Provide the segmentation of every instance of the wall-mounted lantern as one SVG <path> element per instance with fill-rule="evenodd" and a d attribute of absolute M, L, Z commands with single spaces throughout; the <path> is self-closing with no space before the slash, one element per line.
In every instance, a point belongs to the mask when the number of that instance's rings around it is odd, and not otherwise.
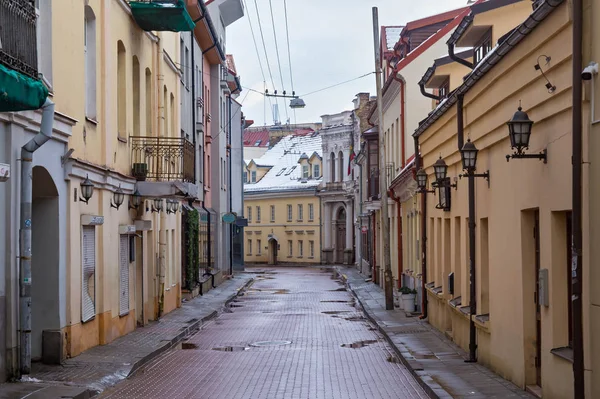
<path fill-rule="evenodd" d="M 544 163 L 547 163 L 547 150 L 545 149 L 538 154 L 527 154 L 523 151 L 529 148 L 529 144 L 533 122 L 528 117 L 527 113 L 523 112 L 520 105 L 512 118 L 507 124 L 509 129 L 509 135 L 512 149 L 516 151 L 511 155 L 506 155 L 507 163 L 512 158 L 516 158 L 521 159 L 526 158 L 530 158 L 543 160 Z"/>
<path fill-rule="evenodd" d="M 89 175 L 86 175 L 86 179 L 82 182 L 80 183 L 81 193 L 83 197 L 80 197 L 80 201 L 85 202 L 87 205 L 93 194 L 94 187 L 93 183 L 89 180 Z"/>
<path fill-rule="evenodd" d="M 141 202 L 141 195 L 138 190 L 137 187 L 135 191 L 130 197 L 129 206 L 128 204 L 129 209 L 138 209 Z"/>
<path fill-rule="evenodd" d="M 428 190 L 427 187 L 427 173 L 423 170 L 425 169 L 420 169 L 416 174 L 417 183 L 419 190 L 419 192 L 424 193 L 431 193 L 435 194 L 435 190 Z"/>
<path fill-rule="evenodd" d="M 120 185 L 117 189 L 113 194 L 113 200 L 110 205 L 112 208 L 116 208 L 118 210 L 119 208 L 122 204 L 124 200 L 124 193 Z"/>
<path fill-rule="evenodd" d="M 467 173 L 463 175 L 460 175 L 460 177 L 466 176 L 467 177 L 484 177 L 488 182 L 488 186 L 490 179 L 489 170 L 484 173 L 478 174 L 474 173 L 476 169 L 477 158 L 478 150 L 474 144 L 468 139 L 461 150 L 461 155 L 463 168 Z"/>

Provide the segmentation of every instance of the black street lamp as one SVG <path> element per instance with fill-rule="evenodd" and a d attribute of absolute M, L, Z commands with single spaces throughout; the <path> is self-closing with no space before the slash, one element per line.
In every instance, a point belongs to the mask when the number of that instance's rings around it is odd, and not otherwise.
<path fill-rule="evenodd" d="M 117 189 L 113 194 L 113 200 L 110 205 L 112 208 L 116 208 L 118 210 L 119 208 L 122 204 L 124 200 L 124 193 L 120 185 Z"/>
<path fill-rule="evenodd" d="M 427 174 L 422 168 L 416 173 L 416 177 L 418 188 L 419 188 L 419 192 L 424 193 L 431 193 L 435 194 L 435 190 L 428 190 L 427 187 Z"/>
<path fill-rule="evenodd" d="M 130 197 L 131 199 L 129 202 L 129 206 L 128 204 L 129 209 L 138 209 L 139 206 L 141 202 L 141 195 L 138 190 L 137 187 L 135 191 Z"/>
<path fill-rule="evenodd" d="M 447 165 L 440 155 L 439 159 L 435 162 L 433 166 L 436 179 L 437 182 L 440 182 L 446 179 L 448 167 Z"/>
<path fill-rule="evenodd" d="M 529 118 L 527 114 L 522 109 L 520 105 L 512 118 L 507 124 L 509 129 L 509 135 L 512 149 L 516 151 L 510 155 L 506 155 L 507 163 L 512 158 L 522 159 L 525 158 L 530 158 L 543 160 L 544 163 L 547 163 L 547 150 L 545 149 L 538 154 L 527 154 L 523 151 L 529 148 L 529 144 L 533 122 Z"/>
<path fill-rule="evenodd" d="M 82 182 L 80 183 L 81 193 L 83 197 L 84 198 L 80 197 L 80 201 L 84 202 L 87 204 L 89 203 L 89 199 L 92 197 L 93 193 L 94 187 L 93 183 L 89 180 L 89 175 L 86 175 L 86 179 Z"/>

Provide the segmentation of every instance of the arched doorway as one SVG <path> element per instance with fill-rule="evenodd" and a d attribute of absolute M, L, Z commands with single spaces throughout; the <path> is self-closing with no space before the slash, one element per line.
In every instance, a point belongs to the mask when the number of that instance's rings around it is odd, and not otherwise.
<path fill-rule="evenodd" d="M 346 211 L 342 206 L 337 213 L 336 222 L 335 260 L 336 263 L 340 264 L 344 264 L 344 252 L 346 241 Z"/>
<path fill-rule="evenodd" d="M 268 244 L 269 251 L 268 254 L 268 264 L 271 265 L 276 265 L 277 263 L 278 249 L 278 241 L 274 238 L 270 238 Z"/>
<path fill-rule="evenodd" d="M 59 252 L 60 245 L 59 224 L 59 202 L 58 191 L 52 178 L 45 168 L 37 166 L 33 168 L 32 179 L 32 277 L 31 284 L 32 308 L 31 312 L 32 322 L 32 360 L 38 360 L 42 358 L 42 335 L 45 330 L 60 331 L 60 309 Z M 61 345 L 58 343 L 51 347 L 45 347 L 46 357 L 61 358 Z"/>

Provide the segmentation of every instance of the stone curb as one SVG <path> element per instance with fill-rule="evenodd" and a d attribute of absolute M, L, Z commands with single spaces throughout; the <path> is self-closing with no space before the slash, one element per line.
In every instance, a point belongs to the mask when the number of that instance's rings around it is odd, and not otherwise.
<path fill-rule="evenodd" d="M 214 318 L 216 318 L 222 310 L 214 310 L 206 316 L 202 317 L 201 319 L 189 324 L 186 328 L 181 331 L 177 336 L 170 340 L 166 341 L 165 345 L 158 348 L 134 363 L 126 378 L 128 379 L 134 375 L 141 367 L 147 364 L 161 354 L 172 348 L 178 344 L 189 335 L 198 331 L 202 325 Z M 232 301 L 243 292 L 254 282 L 254 278 L 250 278 L 247 282 L 235 292 L 228 296 L 223 305 L 222 308 L 224 308 Z"/>
<path fill-rule="evenodd" d="M 409 352 L 400 348 L 393 341 L 385 329 L 371 314 L 363 303 L 358 295 L 351 286 L 346 275 L 341 272 L 337 266 L 333 269 L 335 274 L 343 280 L 348 289 L 356 299 L 361 308 L 369 320 L 375 325 L 376 325 L 378 330 L 385 338 L 403 364 L 410 372 L 425 391 L 430 398 L 435 399 L 442 399 L 453 398 L 449 393 L 433 380 L 431 376 L 417 367 L 419 363 L 408 359 L 403 355 Z"/>

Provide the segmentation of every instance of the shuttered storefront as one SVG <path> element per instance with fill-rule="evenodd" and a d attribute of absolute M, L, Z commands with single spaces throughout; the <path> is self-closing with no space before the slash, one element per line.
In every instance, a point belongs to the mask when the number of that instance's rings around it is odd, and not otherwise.
<path fill-rule="evenodd" d="M 120 253 L 119 260 L 120 282 L 120 296 L 119 307 L 120 315 L 126 315 L 129 311 L 129 236 L 124 234 L 120 236 Z"/>
<path fill-rule="evenodd" d="M 81 315 L 82 322 L 87 322 L 95 317 L 95 226 L 82 226 L 82 317 Z"/>

